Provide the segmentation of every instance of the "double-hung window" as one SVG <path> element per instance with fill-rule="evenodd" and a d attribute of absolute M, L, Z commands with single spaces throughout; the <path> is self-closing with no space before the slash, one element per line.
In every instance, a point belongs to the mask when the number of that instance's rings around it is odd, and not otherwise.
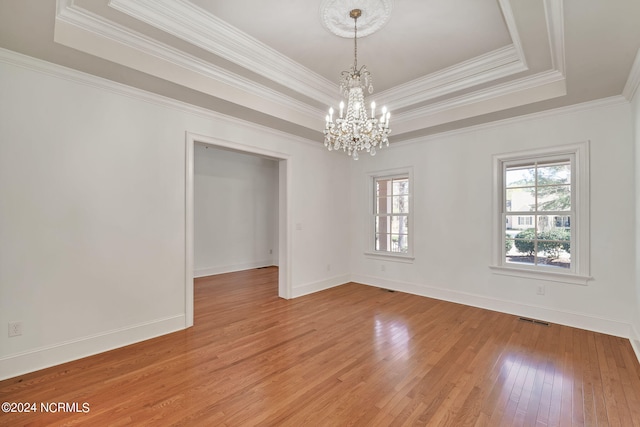
<path fill-rule="evenodd" d="M 410 170 L 396 170 L 383 173 L 370 175 L 372 187 L 371 198 L 372 220 L 370 224 L 370 243 L 368 254 L 379 255 L 393 256 L 401 258 L 410 258 L 412 254 L 411 213 L 411 175 Z"/>
<path fill-rule="evenodd" d="M 500 273 L 572 283 L 585 284 L 588 279 L 589 237 L 588 143 L 494 156 L 494 215 L 496 222 L 494 229 L 494 256 L 493 269 Z"/>

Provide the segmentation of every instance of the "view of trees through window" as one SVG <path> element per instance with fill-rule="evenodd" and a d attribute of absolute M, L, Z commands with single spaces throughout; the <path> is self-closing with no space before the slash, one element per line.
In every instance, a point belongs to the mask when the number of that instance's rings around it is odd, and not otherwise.
<path fill-rule="evenodd" d="M 571 232 L 572 228 L 571 163 L 569 159 L 558 161 L 537 161 L 526 164 L 514 165 L 507 165 L 505 169 L 504 202 L 505 244 L 506 263 L 518 263 L 531 265 L 567 268 L 571 268 Z"/>
<path fill-rule="evenodd" d="M 408 253 L 409 241 L 408 219 L 409 211 L 409 179 L 407 176 L 400 177 L 375 178 L 375 251 L 398 253 Z"/>

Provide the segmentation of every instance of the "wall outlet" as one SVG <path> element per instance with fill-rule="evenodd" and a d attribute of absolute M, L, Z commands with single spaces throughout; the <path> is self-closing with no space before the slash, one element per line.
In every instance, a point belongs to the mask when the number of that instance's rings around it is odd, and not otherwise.
<path fill-rule="evenodd" d="M 545 295 L 545 286 L 543 285 L 537 285 L 537 295 Z"/>
<path fill-rule="evenodd" d="M 18 321 L 8 322 L 8 335 L 9 337 L 13 337 L 22 335 L 22 322 Z"/>
<path fill-rule="evenodd" d="M 386 271 L 386 268 L 384 264 L 382 264 L 380 265 L 380 269 L 382 272 Z"/>
<path fill-rule="evenodd" d="M 269 254 L 273 254 L 273 249 L 269 249 Z"/>
<path fill-rule="evenodd" d="M 332 270 L 331 269 L 331 265 L 329 264 L 327 264 L 326 269 L 328 271 Z"/>

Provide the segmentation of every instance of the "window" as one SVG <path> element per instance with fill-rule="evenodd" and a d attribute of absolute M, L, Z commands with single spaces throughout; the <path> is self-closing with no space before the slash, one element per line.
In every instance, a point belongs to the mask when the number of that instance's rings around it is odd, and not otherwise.
<path fill-rule="evenodd" d="M 494 240 L 494 270 L 499 273 L 581 284 L 586 284 L 588 277 L 589 228 L 588 223 L 589 206 L 588 201 L 588 145 L 585 143 L 514 154 L 494 156 L 494 184 L 496 228 Z"/>
<path fill-rule="evenodd" d="M 411 216 L 411 174 L 409 170 L 397 170 L 384 173 L 370 175 L 370 181 L 372 185 L 371 198 L 372 220 L 370 224 L 370 237 L 371 241 L 368 253 L 372 255 L 379 255 L 403 258 L 410 258 L 412 253 Z"/>
<path fill-rule="evenodd" d="M 533 224 L 533 217 L 529 216 L 518 216 L 518 225 L 529 225 L 529 226 Z M 508 222 L 511 219 L 507 219 Z M 509 210 L 508 206 L 507 209 L 508 210 Z"/>

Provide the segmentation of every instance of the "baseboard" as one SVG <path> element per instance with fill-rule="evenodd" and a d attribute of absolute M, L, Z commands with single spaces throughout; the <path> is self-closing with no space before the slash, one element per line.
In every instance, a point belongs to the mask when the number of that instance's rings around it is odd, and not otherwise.
<path fill-rule="evenodd" d="M 348 283 L 350 281 L 350 277 L 347 273 L 343 275 L 335 276 L 330 278 L 296 287 L 292 288 L 292 298 L 294 298 L 310 294 Z"/>
<path fill-rule="evenodd" d="M 277 265 L 273 260 L 267 260 L 263 261 L 249 262 L 243 263 L 210 267 L 204 268 L 196 268 L 194 271 L 194 278 L 204 277 L 214 275 L 234 272 L 270 266 Z"/>
<path fill-rule="evenodd" d="M 351 281 L 371 286 L 379 287 L 461 304 L 524 317 L 532 318 L 544 321 L 630 339 L 630 324 L 625 322 L 593 316 L 587 314 L 556 310 L 543 307 L 487 297 L 473 294 L 426 286 L 413 283 L 390 280 L 373 276 L 353 275 Z"/>
<path fill-rule="evenodd" d="M 127 327 L 52 345 L 0 358 L 0 380 L 6 379 L 97 354 L 184 329 L 185 325 L 185 315 L 179 315 Z"/>
<path fill-rule="evenodd" d="M 639 362 L 640 364 L 640 333 L 637 328 L 633 325 L 632 325 L 630 329 L 630 337 L 629 337 L 632 347 Z"/>

